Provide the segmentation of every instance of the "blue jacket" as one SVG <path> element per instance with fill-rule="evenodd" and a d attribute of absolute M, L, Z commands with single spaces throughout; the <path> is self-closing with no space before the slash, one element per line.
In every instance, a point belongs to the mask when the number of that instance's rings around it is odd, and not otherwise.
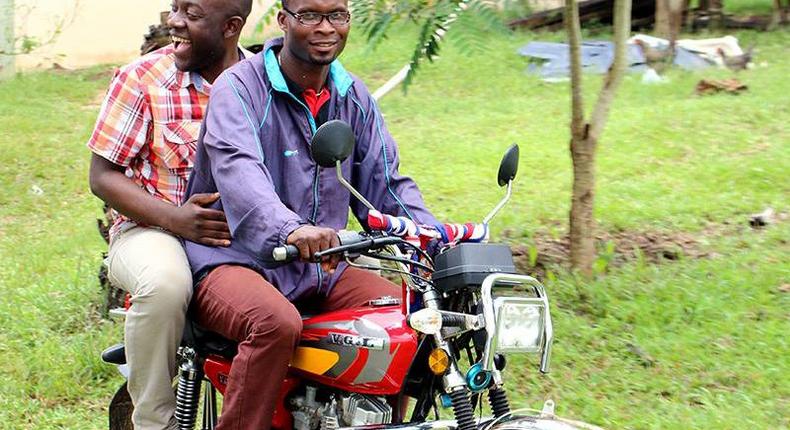
<path fill-rule="evenodd" d="M 367 226 L 367 209 L 339 184 L 334 169 L 320 168 L 310 157 L 310 141 L 316 129 L 315 120 L 300 98 L 290 92 L 276 59 L 275 50 L 282 46 L 282 38 L 267 41 L 262 52 L 229 68 L 215 80 L 199 139 L 194 167 L 186 195 L 219 192 L 222 197 L 213 207 L 224 211 L 232 234 L 232 245 L 227 248 L 206 246 L 186 241 L 185 247 L 196 280 L 212 268 L 225 264 L 243 265 L 258 271 L 291 301 L 329 292 L 346 266 L 341 264 L 332 276 L 322 272 L 318 264 L 297 262 L 277 267 L 271 257 L 274 247 L 284 245 L 289 234 L 302 225 L 311 224 L 340 230 L 346 227 L 350 208 L 362 225 Z M 344 177 L 379 210 L 385 213 L 409 217 L 419 223 L 433 224 L 437 221 L 426 208 L 416 184 L 409 178 L 398 174 L 399 160 L 397 146 L 387 130 L 374 100 L 362 82 L 344 70 L 336 60 L 330 67 L 329 82 L 331 95 L 328 119 L 341 119 L 350 124 L 357 138 L 354 153 L 342 165 Z"/>

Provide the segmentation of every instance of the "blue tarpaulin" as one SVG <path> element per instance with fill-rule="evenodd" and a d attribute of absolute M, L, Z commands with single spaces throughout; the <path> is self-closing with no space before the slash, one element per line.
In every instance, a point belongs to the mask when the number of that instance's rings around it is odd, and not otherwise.
<path fill-rule="evenodd" d="M 568 44 L 548 42 L 532 42 L 519 49 L 518 53 L 524 56 L 541 60 L 539 63 L 531 62 L 528 68 L 528 72 L 547 79 L 567 78 L 570 74 L 570 57 Z M 588 41 L 581 44 L 582 67 L 584 72 L 596 73 L 601 74 L 606 72 L 612 64 L 614 57 L 614 43 L 606 41 Z M 711 64 L 696 54 L 681 47 L 676 47 L 675 52 L 674 65 L 687 70 L 694 70 L 707 67 Z M 647 68 L 645 58 L 641 48 L 634 44 L 629 44 L 627 52 L 629 70 L 637 72 L 643 71 Z"/>

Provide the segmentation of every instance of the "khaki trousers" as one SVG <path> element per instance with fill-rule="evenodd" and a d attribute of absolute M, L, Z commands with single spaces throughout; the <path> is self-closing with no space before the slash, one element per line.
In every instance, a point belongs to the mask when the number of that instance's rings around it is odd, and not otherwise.
<path fill-rule="evenodd" d="M 113 239 L 109 250 L 108 263 L 109 278 L 112 283 L 131 294 L 131 306 L 127 313 L 125 325 L 126 356 L 129 369 L 128 389 L 134 405 L 132 420 L 136 430 L 160 430 L 174 427 L 175 398 L 172 383 L 176 370 L 176 352 L 182 336 L 186 313 L 193 290 L 191 273 L 186 255 L 180 241 L 169 233 L 156 229 L 141 227 L 134 227 L 121 233 Z"/>

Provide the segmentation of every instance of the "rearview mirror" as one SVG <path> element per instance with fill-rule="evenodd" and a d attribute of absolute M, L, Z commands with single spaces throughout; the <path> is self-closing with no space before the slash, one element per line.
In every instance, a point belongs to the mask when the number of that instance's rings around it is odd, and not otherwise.
<path fill-rule="evenodd" d="M 501 161 L 498 174 L 498 183 L 500 187 L 504 186 L 514 179 L 518 170 L 519 154 L 519 145 L 513 144 L 506 152 Z"/>
<path fill-rule="evenodd" d="M 313 137 L 311 143 L 311 153 L 313 158 L 321 167 L 330 168 L 335 166 L 338 161 L 342 162 L 352 153 L 355 142 L 355 137 L 350 125 L 340 120 L 332 120 L 325 123 L 318 128 Z"/>
<path fill-rule="evenodd" d="M 498 175 L 498 183 L 500 187 L 505 186 L 507 187 L 507 191 L 506 195 L 489 213 L 483 220 L 483 224 L 488 224 L 509 199 L 512 191 L 512 181 L 515 177 L 518 169 L 519 153 L 519 148 L 515 143 L 506 151 L 500 163 Z"/>
<path fill-rule="evenodd" d="M 335 167 L 337 178 L 341 185 L 347 189 L 362 203 L 370 210 L 375 210 L 371 203 L 354 188 L 343 176 L 342 168 L 340 163 L 346 159 L 353 151 L 355 143 L 355 137 L 352 129 L 350 125 L 340 120 L 331 120 L 320 126 L 316 131 L 311 142 L 311 153 L 313 158 L 321 167 L 328 168 Z"/>

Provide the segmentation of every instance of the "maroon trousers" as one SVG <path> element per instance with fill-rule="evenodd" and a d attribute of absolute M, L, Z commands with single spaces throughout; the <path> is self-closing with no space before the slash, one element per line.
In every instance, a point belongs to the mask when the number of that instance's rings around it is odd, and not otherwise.
<path fill-rule="evenodd" d="M 196 320 L 200 325 L 238 343 L 238 353 L 234 358 L 217 430 L 245 429 L 266 430 L 270 428 L 277 398 L 291 358 L 299 339 L 302 328 L 302 321 L 298 309 L 257 272 L 241 266 L 225 265 L 212 270 L 200 283 L 194 295 L 193 300 Z M 364 306 L 371 300 L 385 295 L 400 297 L 400 288 L 370 271 L 349 267 L 343 273 L 329 296 L 311 304 L 321 312 Z"/>

